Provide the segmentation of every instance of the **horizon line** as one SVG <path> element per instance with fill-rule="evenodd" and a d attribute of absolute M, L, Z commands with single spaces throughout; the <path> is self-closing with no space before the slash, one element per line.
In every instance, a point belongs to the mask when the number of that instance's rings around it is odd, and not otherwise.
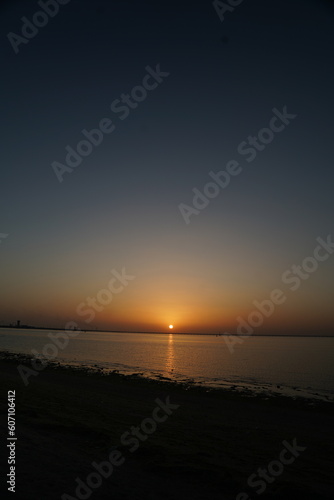
<path fill-rule="evenodd" d="M 96 330 L 83 329 L 77 328 L 79 329 L 73 329 L 73 331 L 77 331 L 93 333 L 123 333 L 146 334 L 154 334 L 177 335 L 201 335 L 222 337 L 227 336 L 234 336 L 239 337 L 240 335 L 236 333 L 209 333 L 187 332 L 163 331 L 150 331 L 128 330 L 110 330 L 102 329 Z M 310 337 L 312 338 L 317 337 L 330 338 L 334 337 L 334 333 L 332 334 L 294 334 L 290 333 L 286 334 L 271 334 L 253 333 L 248 336 L 251 337 Z M 42 327 L 32 326 L 26 325 L 18 327 L 17 325 L 0 325 L 0 329 L 3 328 L 7 328 L 19 330 L 43 330 L 66 331 L 66 328 L 46 327 Z"/>

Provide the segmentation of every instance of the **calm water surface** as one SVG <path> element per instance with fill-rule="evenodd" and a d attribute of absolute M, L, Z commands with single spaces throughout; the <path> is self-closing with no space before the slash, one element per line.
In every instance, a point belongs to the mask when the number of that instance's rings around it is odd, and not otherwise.
<path fill-rule="evenodd" d="M 298 337 L 250 337 L 242 344 L 236 345 L 234 354 L 229 352 L 223 337 L 199 335 L 121 333 L 94 333 L 82 332 L 76 337 L 71 338 L 66 348 L 58 351 L 57 361 L 68 364 L 77 364 L 118 371 L 127 374 L 139 373 L 146 377 L 157 378 L 163 377 L 177 381 L 198 383 L 209 386 L 222 387 L 248 388 L 258 391 L 266 390 L 297 395 L 316 396 L 334 400 L 334 338 Z M 45 345 L 50 343 L 49 331 L 14 329 L 0 329 L 0 350 L 31 354 L 31 349 L 35 349 L 41 354 Z M 58 332 L 51 332 L 54 336 Z"/>

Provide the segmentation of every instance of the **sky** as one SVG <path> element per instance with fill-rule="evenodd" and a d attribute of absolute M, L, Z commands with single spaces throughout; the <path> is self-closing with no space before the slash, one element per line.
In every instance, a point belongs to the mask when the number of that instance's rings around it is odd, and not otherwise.
<path fill-rule="evenodd" d="M 67 321 L 76 321 L 82 328 L 143 331 L 166 331 L 171 323 L 175 331 L 204 333 L 231 332 L 255 310 L 254 301 L 267 301 L 274 289 L 280 289 L 285 299 L 255 328 L 258 333 L 333 333 L 333 286 L 334 254 L 324 260 L 306 264 L 312 268 L 292 291 L 291 269 L 313 255 L 319 237 L 325 241 L 334 232 L 333 161 L 333 72 L 334 8 L 333 1 L 299 0 L 245 0 L 224 14 L 209 1 L 181 2 L 71 0 L 60 6 L 56 15 L 33 16 L 42 9 L 37 2 L 13 0 L 0 2 L 2 117 L 0 244 L 1 279 L 0 296 L 0 324 L 16 323 L 63 328 Z M 87 132 L 102 125 L 109 131 L 94 136 L 98 145 L 85 145 L 75 167 L 66 162 L 67 145 L 75 151 Z M 201 198 L 214 173 L 230 170 L 235 166 L 228 185 L 208 188 L 216 197 Z M 23 32 L 24 22 L 34 20 L 43 25 L 46 16 L 46 25 Z M 116 272 L 131 277 L 108 287 Z M 249 137 L 257 137 L 256 147 L 249 145 Z M 291 117 L 273 120 L 284 113 Z"/>

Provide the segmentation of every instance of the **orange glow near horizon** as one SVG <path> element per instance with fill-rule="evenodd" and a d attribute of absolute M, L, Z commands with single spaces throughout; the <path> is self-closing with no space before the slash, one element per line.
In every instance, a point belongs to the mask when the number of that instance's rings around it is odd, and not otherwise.
<path fill-rule="evenodd" d="M 101 290 L 108 289 L 111 270 L 100 269 L 100 262 L 81 275 L 81 262 L 73 261 L 78 268 L 72 270 L 69 264 L 64 268 L 41 273 L 36 276 L 26 276 L 18 288 L 9 273 L 0 297 L 3 307 L 2 324 L 9 324 L 21 319 L 21 324 L 62 328 L 69 321 L 74 321 L 83 329 L 100 329 L 126 331 L 158 331 L 184 333 L 233 333 L 238 326 L 238 318 L 242 317 L 246 321 L 255 309 L 254 300 L 260 303 L 267 301 L 274 282 L 284 293 L 287 299 L 283 304 L 275 307 L 273 314 L 265 318 L 262 325 L 255 328 L 255 332 L 285 331 L 312 328 L 316 330 L 329 329 L 334 322 L 330 294 L 313 294 L 313 286 L 325 291 L 329 282 L 327 269 L 320 270 L 309 281 L 304 283 L 295 295 L 288 287 L 281 284 L 276 275 L 271 281 L 259 266 L 255 274 L 261 278 L 254 286 L 254 269 L 246 281 L 247 266 L 219 266 L 218 260 L 209 266 L 207 259 L 199 266 L 200 260 L 194 262 L 192 257 L 186 260 L 174 255 L 171 264 L 164 266 L 154 262 L 137 262 L 127 267 L 126 272 L 134 276 L 120 293 L 113 294 L 111 302 L 99 300 Z M 96 311 L 87 301 L 97 299 Z M 84 303 L 84 308 L 85 314 L 78 314 L 78 307 Z M 161 255 L 161 260 L 167 260 L 167 256 Z"/>

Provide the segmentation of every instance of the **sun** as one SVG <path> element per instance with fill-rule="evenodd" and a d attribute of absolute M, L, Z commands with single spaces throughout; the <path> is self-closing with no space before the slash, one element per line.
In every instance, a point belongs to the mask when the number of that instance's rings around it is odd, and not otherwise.
<path fill-rule="evenodd" d="M 169 329 L 173 329 L 173 325 L 169 325 Z"/>

